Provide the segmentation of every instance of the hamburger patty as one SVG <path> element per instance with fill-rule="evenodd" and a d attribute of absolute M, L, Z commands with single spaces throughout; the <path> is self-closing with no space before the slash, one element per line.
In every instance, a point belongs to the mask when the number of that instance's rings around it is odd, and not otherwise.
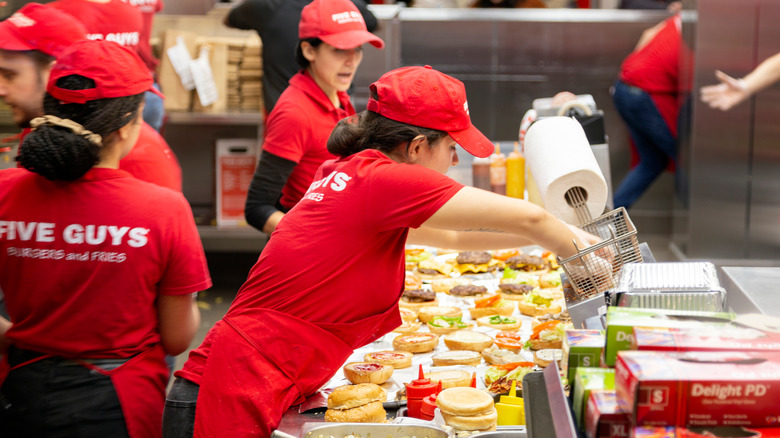
<path fill-rule="evenodd" d="M 471 285 L 459 285 L 450 289 L 449 294 L 456 296 L 473 296 L 481 294 L 487 293 L 487 288 L 483 286 Z"/>
<path fill-rule="evenodd" d="M 491 254 L 487 252 L 475 251 L 468 251 L 459 253 L 456 260 L 458 264 L 485 264 L 489 263 L 492 258 Z"/>
<path fill-rule="evenodd" d="M 501 292 L 508 294 L 522 295 L 527 293 L 533 290 L 534 288 L 533 286 L 526 284 L 499 284 L 499 288 Z"/>
<path fill-rule="evenodd" d="M 436 294 L 431 290 L 417 289 L 412 290 L 405 290 L 403 293 L 402 298 L 406 299 L 407 302 L 414 303 L 432 301 L 436 298 Z"/>
<path fill-rule="evenodd" d="M 531 271 L 545 269 L 546 265 L 545 260 L 537 256 L 523 254 L 511 257 L 506 260 L 506 266 L 512 269 L 517 270 Z"/>

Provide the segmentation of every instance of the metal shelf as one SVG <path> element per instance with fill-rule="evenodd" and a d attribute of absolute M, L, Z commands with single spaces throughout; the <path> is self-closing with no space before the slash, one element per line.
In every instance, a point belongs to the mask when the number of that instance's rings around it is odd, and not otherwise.
<path fill-rule="evenodd" d="M 209 113 L 205 113 L 182 111 L 168 111 L 167 114 L 166 124 L 193 124 L 216 125 L 260 125 L 263 121 L 263 116 L 256 111 L 250 112 Z"/>

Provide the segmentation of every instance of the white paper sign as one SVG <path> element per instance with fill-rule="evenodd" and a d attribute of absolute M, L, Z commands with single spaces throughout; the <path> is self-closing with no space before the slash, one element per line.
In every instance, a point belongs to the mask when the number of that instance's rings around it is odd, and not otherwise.
<path fill-rule="evenodd" d="M 209 51 L 207 46 L 202 47 L 198 58 L 190 62 L 190 68 L 200 102 L 204 107 L 212 104 L 218 99 L 218 94 L 209 61 Z"/>
<path fill-rule="evenodd" d="M 177 44 L 169 48 L 168 48 L 166 52 L 170 60 L 173 67 L 180 79 L 182 84 L 186 90 L 191 90 L 195 89 L 195 84 L 192 73 L 190 69 L 190 65 L 192 61 L 190 54 L 182 37 L 177 37 Z"/>

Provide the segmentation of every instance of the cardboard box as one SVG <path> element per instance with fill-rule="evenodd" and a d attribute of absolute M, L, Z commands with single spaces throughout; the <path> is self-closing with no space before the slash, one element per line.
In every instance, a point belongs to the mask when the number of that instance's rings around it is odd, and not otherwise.
<path fill-rule="evenodd" d="M 249 187 L 257 164 L 259 153 L 258 141 L 254 139 L 218 139 L 216 143 L 216 207 L 217 213 L 216 218 L 218 227 L 226 227 L 247 226 L 244 215 L 244 208 Z"/>
<path fill-rule="evenodd" d="M 574 384 L 572 388 L 572 406 L 575 418 L 575 425 L 581 430 L 585 424 L 585 409 L 592 390 L 615 390 L 615 370 L 606 368 L 594 368 L 578 367 L 575 375 Z"/>
<path fill-rule="evenodd" d="M 718 328 L 704 327 L 635 327 L 633 331 L 632 346 L 633 350 L 669 351 L 780 351 L 780 333 L 764 331 L 732 324 L 728 324 Z"/>
<path fill-rule="evenodd" d="M 618 307 L 607 307 L 606 324 L 606 342 L 604 358 L 607 366 L 615 366 L 616 356 L 619 351 L 630 350 L 633 337 L 633 327 L 688 327 L 695 326 L 715 328 L 731 322 L 736 316 L 732 313 L 685 311 L 675 311 L 663 309 L 653 309 Z"/>
<path fill-rule="evenodd" d="M 570 329 L 565 331 L 562 347 L 562 351 L 561 370 L 569 383 L 573 383 L 576 370 L 579 367 L 596 367 L 600 366 L 601 357 L 605 344 L 605 335 L 603 330 Z"/>
<path fill-rule="evenodd" d="M 618 355 L 615 371 L 615 388 L 621 408 L 632 413 L 632 424 L 642 426 L 747 426 L 764 427 L 778 424 L 780 414 L 780 352 L 769 351 L 761 352 L 689 352 L 679 353 L 644 351 L 622 351 Z"/>
<path fill-rule="evenodd" d="M 586 438 L 628 438 L 631 430 L 631 421 L 629 413 L 621 408 L 617 402 L 616 395 L 614 390 L 592 390 L 586 406 L 585 423 L 585 427 L 584 431 Z"/>
<path fill-rule="evenodd" d="M 697 428 L 663 427 L 638 426 L 631 429 L 631 437 L 634 438 L 780 438 L 780 428 L 774 427 L 749 427 L 705 427 Z"/>

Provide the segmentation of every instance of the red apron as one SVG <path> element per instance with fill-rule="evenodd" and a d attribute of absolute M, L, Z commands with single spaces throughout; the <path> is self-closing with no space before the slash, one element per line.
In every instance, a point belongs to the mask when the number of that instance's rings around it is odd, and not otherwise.
<path fill-rule="evenodd" d="M 290 315 L 267 309 L 246 309 L 228 314 L 212 328 L 213 342 L 203 371 L 196 410 L 194 437 L 269 436 L 278 426 L 284 413 L 293 405 L 302 403 L 307 395 L 313 394 L 327 382 L 352 353 L 356 344 L 348 341 L 361 342 L 368 336 L 374 336 L 378 327 L 384 328 L 388 321 L 398 318 L 398 309 L 394 306 L 385 312 L 354 323 L 328 324 L 328 330 Z M 356 333 L 348 339 L 330 332 L 341 333 Z"/>
<path fill-rule="evenodd" d="M 120 366 L 112 370 L 105 370 L 86 362 L 75 360 L 88 368 L 109 376 L 116 391 L 122 410 L 128 433 L 130 438 L 159 438 L 162 434 L 162 414 L 165 398 L 165 391 L 169 372 L 165 359 L 165 354 L 162 346 L 158 345 L 135 356 Z M 10 371 L 37 361 L 52 357 L 52 355 L 43 355 L 14 367 L 10 369 L 6 354 L 0 363 L 0 386 Z"/>

